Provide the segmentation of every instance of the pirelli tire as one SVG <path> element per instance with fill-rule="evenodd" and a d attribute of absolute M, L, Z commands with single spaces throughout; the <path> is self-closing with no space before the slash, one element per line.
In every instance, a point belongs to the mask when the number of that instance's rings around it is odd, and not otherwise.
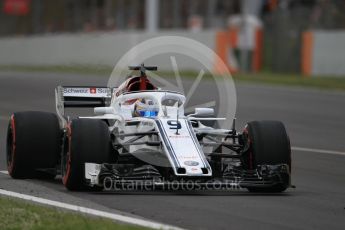
<path fill-rule="evenodd" d="M 46 179 L 55 177 L 56 173 L 56 166 L 58 163 L 58 158 L 60 153 L 61 137 L 61 132 L 58 119 L 55 114 L 46 112 L 28 111 L 26 112 L 17 112 L 12 114 L 8 125 L 6 150 L 7 156 L 7 167 L 10 176 L 16 179 L 35 178 L 44 178 Z"/>
<path fill-rule="evenodd" d="M 85 176 L 85 163 L 107 163 L 110 161 L 111 145 L 111 141 L 108 126 L 104 121 L 91 119 L 74 119 L 68 126 L 66 136 L 64 142 L 64 149 L 62 159 L 62 177 L 63 183 L 68 190 L 76 191 L 87 190 L 101 190 L 101 187 L 97 187 L 91 188 L 86 185 Z"/>
<path fill-rule="evenodd" d="M 269 165 L 280 164 L 287 164 L 291 172 L 291 151 L 289 138 L 283 123 L 278 121 L 263 120 L 265 121 L 253 121 L 248 123 L 245 128 L 244 133 L 246 137 L 246 141 L 248 145 L 248 153 L 246 161 L 246 167 L 251 169 L 255 169 L 258 165 L 271 164 Z M 269 187 L 261 188 L 253 187 L 249 187 L 248 190 L 252 192 L 283 192 L 289 187 L 290 183 L 290 175 L 289 178 L 283 178 L 283 183 L 277 184 L 273 186 Z"/>

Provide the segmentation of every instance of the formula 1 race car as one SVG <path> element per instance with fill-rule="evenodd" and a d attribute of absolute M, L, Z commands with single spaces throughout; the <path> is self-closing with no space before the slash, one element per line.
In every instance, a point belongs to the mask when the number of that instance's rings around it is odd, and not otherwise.
<path fill-rule="evenodd" d="M 177 188 L 219 188 L 224 189 L 245 188 L 252 192 L 281 192 L 290 187 L 291 155 L 289 138 L 283 124 L 278 121 L 255 121 L 247 123 L 242 133 L 236 131 L 234 121 L 232 129 L 218 129 L 204 125 L 204 121 L 222 119 L 213 117 L 213 108 L 196 108 L 193 114 L 185 115 L 184 110 L 185 96 L 180 93 L 157 88 L 147 77 L 146 70 L 154 71 L 158 68 L 141 65 L 129 68 L 134 71 L 139 71 L 141 75 L 130 77 L 117 88 L 58 86 L 55 91 L 57 115 L 51 113 L 30 111 L 13 113 L 10 119 L 7 135 L 7 162 L 9 175 L 14 178 L 53 178 L 57 175 L 61 175 L 64 186 L 70 190 L 97 190 L 108 189 L 116 184 L 126 188 L 134 183 L 157 188 L 168 188 L 172 184 Z M 95 116 L 71 118 L 65 114 L 65 109 L 70 107 L 75 108 L 93 108 Z"/>

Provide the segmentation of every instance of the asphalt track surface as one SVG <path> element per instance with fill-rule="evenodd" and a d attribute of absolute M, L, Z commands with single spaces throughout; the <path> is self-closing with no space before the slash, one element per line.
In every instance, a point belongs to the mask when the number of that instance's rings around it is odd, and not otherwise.
<path fill-rule="evenodd" d="M 15 180 L 4 174 L 0 174 L 0 188 L 45 198 L 117 213 L 122 212 L 189 229 L 345 229 L 345 155 L 300 151 L 293 150 L 292 182 L 297 187 L 281 194 L 252 194 L 245 191 L 215 192 L 124 192 L 105 193 L 71 192 L 67 191 L 58 179 L 54 181 L 24 180 Z M 237 108 L 238 127 L 242 127 L 246 121 L 265 119 L 272 119 L 284 121 L 290 137 L 292 146 L 317 149 L 324 149 L 345 152 L 345 93 L 323 91 L 299 88 L 292 88 L 246 84 L 236 85 L 238 101 Z M 0 77 L 0 170 L 6 170 L 5 155 L 5 141 L 8 118 L 11 113 L 15 111 L 32 110 L 55 111 L 54 103 L 54 89 L 58 84 L 73 85 L 104 85 L 107 81 L 107 76 L 83 76 L 72 74 L 34 73 L 17 73 L 1 72 Z M 210 92 L 206 82 L 205 90 Z M 205 93 L 199 93 L 202 98 Z"/>

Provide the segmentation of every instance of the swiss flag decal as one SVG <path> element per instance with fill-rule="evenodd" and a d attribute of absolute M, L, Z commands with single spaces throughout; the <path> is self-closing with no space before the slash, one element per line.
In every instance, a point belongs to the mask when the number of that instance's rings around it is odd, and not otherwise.
<path fill-rule="evenodd" d="M 90 88 L 90 93 L 92 94 L 96 94 L 96 88 Z"/>

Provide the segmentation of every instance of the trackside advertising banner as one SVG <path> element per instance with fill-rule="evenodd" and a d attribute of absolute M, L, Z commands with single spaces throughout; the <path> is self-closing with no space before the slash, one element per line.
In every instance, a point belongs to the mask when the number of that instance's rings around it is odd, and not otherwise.
<path fill-rule="evenodd" d="M 5 0 L 3 4 L 3 11 L 4 13 L 9 15 L 24 16 L 28 14 L 30 10 L 30 8 L 31 0 Z"/>

